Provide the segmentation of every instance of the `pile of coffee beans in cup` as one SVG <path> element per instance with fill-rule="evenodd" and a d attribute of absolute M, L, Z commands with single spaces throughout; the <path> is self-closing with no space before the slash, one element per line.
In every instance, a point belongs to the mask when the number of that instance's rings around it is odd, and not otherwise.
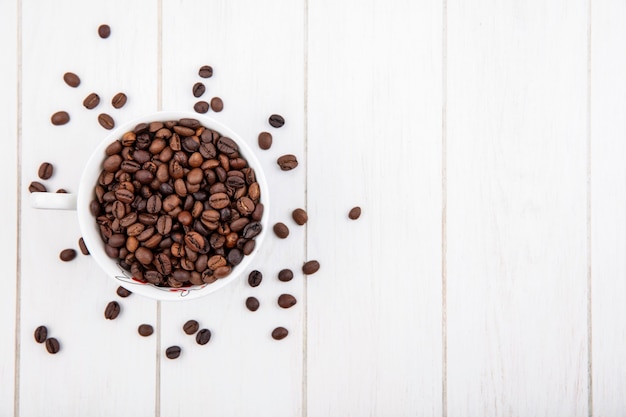
<path fill-rule="evenodd" d="M 108 146 L 90 209 L 96 220 L 108 256 L 119 261 L 121 267 L 131 272 L 134 278 L 162 287 L 178 287 L 211 283 L 227 276 L 255 247 L 255 239 L 262 231 L 261 221 L 264 209 L 261 199 L 261 191 L 254 170 L 242 156 L 236 141 L 204 126 L 196 119 L 186 118 L 174 121 L 157 121 L 140 124 Z"/>

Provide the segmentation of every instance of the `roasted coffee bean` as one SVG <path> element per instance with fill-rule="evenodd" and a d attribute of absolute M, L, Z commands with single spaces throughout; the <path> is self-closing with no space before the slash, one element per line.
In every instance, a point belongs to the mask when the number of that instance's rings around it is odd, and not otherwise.
<path fill-rule="evenodd" d="M 162 281 L 163 280 L 163 276 L 157 271 L 153 270 L 149 270 L 144 273 L 144 278 L 149 282 L 155 285 L 159 285 Z"/>
<path fill-rule="evenodd" d="M 141 324 L 138 328 L 138 332 L 141 336 L 146 337 L 147 337 L 153 334 L 153 326 L 152 326 L 148 324 Z"/>
<path fill-rule="evenodd" d="M 308 220 L 308 215 L 305 210 L 304 210 L 300 208 L 296 208 L 292 213 L 292 217 L 296 224 L 300 225 L 304 225 Z"/>
<path fill-rule="evenodd" d="M 113 234 L 109 239 L 108 244 L 111 246 L 115 248 L 120 248 L 124 246 L 126 242 L 126 236 L 122 234 Z"/>
<path fill-rule="evenodd" d="M 279 272 L 278 277 L 278 279 L 282 282 L 287 282 L 292 280 L 294 275 L 293 274 L 292 270 L 288 269 L 283 269 Z"/>
<path fill-rule="evenodd" d="M 279 128 L 283 126 L 285 122 L 284 118 L 281 116 L 277 114 L 273 114 L 268 118 L 269 123 L 272 127 Z"/>
<path fill-rule="evenodd" d="M 199 70 L 199 76 L 203 78 L 208 78 L 212 77 L 213 73 L 213 69 L 212 67 L 208 65 L 203 65 Z"/>
<path fill-rule="evenodd" d="M 297 301 L 295 297 L 289 294 L 281 294 L 279 297 L 277 302 L 279 306 L 286 309 L 291 307 L 297 303 Z"/>
<path fill-rule="evenodd" d="M 242 250 L 244 255 L 250 255 L 254 250 L 256 245 L 256 241 L 252 239 L 253 240 L 247 240 L 243 246 L 243 248 Z"/>
<path fill-rule="evenodd" d="M 276 327 L 272 332 L 272 338 L 274 338 L 276 340 L 281 340 L 285 338 L 288 334 L 288 330 L 286 328 L 282 327 Z"/>
<path fill-rule="evenodd" d="M 59 189 L 55 192 L 57 193 L 61 193 L 65 194 L 69 192 L 68 191 L 64 189 Z"/>
<path fill-rule="evenodd" d="M 242 236 L 247 239 L 251 239 L 255 237 L 261 233 L 262 229 L 262 224 L 257 221 L 250 223 L 244 227 L 243 231 Z"/>
<path fill-rule="evenodd" d="M 47 188 L 42 183 L 35 181 L 34 181 L 30 183 L 29 188 L 29 192 L 47 192 Z"/>
<path fill-rule="evenodd" d="M 217 143 L 217 149 L 221 152 L 225 154 L 230 157 L 234 157 L 238 156 L 238 150 L 239 152 L 238 146 L 235 141 L 227 137 L 221 137 Z"/>
<path fill-rule="evenodd" d="M 118 92 L 112 99 L 111 103 L 114 108 L 119 109 L 125 105 L 127 101 L 127 95 L 122 92 Z"/>
<path fill-rule="evenodd" d="M 125 204 L 129 204 L 133 202 L 135 197 L 133 192 L 130 190 L 121 188 L 115 191 L 115 196 L 117 200 Z M 151 201 L 148 201 L 148 206 L 150 205 L 149 202 Z"/>
<path fill-rule="evenodd" d="M 210 341 L 211 335 L 211 334 L 210 330 L 206 329 L 202 329 L 197 333 L 196 338 L 196 340 L 197 344 L 201 345 L 205 345 L 206 344 Z"/>
<path fill-rule="evenodd" d="M 146 209 L 148 213 L 155 214 L 160 212 L 162 208 L 162 202 L 161 198 L 157 195 L 152 195 L 148 200 L 147 202 Z"/>
<path fill-rule="evenodd" d="M 221 112 L 223 109 L 224 105 L 222 99 L 219 97 L 213 97 L 211 100 L 210 105 L 211 109 L 215 112 Z"/>
<path fill-rule="evenodd" d="M 303 265 L 302 270 L 305 275 L 309 275 L 313 274 L 319 270 L 320 266 L 319 262 L 315 260 L 312 260 L 307 262 Z"/>
<path fill-rule="evenodd" d="M 109 130 L 113 129 L 115 127 L 115 123 L 113 118 L 109 115 L 105 113 L 102 113 L 98 115 L 98 121 L 101 126 L 106 129 Z"/>
<path fill-rule="evenodd" d="M 246 307 L 252 312 L 257 311 L 260 305 L 260 304 L 257 298 L 253 297 L 248 297 L 245 302 Z"/>
<path fill-rule="evenodd" d="M 277 159 L 277 163 L 279 166 L 281 170 L 286 171 L 292 170 L 298 166 L 298 162 L 296 156 L 295 156 L 291 154 L 286 154 L 284 155 L 283 155 Z"/>
<path fill-rule="evenodd" d="M 99 36 L 103 39 L 105 39 L 109 37 L 111 32 L 110 26 L 106 24 L 105 24 L 98 26 L 98 32 Z"/>
<path fill-rule="evenodd" d="M 61 111 L 54 113 L 51 117 L 51 123 L 56 126 L 63 125 L 64 125 L 70 121 L 70 115 L 65 111 Z"/>
<path fill-rule="evenodd" d="M 248 278 L 248 282 L 251 287 L 256 287 L 260 285 L 262 281 L 263 277 L 263 275 L 259 270 L 254 270 L 249 274 Z"/>
<path fill-rule="evenodd" d="M 107 304 L 104 314 L 105 319 L 109 320 L 113 320 L 117 318 L 120 312 L 120 307 L 119 303 L 115 301 L 112 301 Z"/>
<path fill-rule="evenodd" d="M 218 210 L 223 208 L 229 205 L 230 204 L 230 200 L 227 194 L 225 193 L 215 193 L 217 194 L 212 194 L 209 198 L 209 205 L 213 208 Z"/>
<path fill-rule="evenodd" d="M 270 149 L 272 145 L 273 139 L 272 135 L 268 132 L 261 132 L 258 136 L 258 145 L 260 149 L 266 150 Z"/>
<path fill-rule="evenodd" d="M 157 232 L 161 234 L 162 235 L 167 235 L 171 232 L 172 228 L 172 217 L 168 215 L 163 215 L 158 218 L 156 225 L 157 231 Z"/>
<path fill-rule="evenodd" d="M 186 234 L 184 239 L 187 246 L 188 247 L 196 252 L 203 250 L 205 245 L 204 239 L 198 232 L 192 231 Z"/>
<path fill-rule="evenodd" d="M 122 157 L 117 154 L 113 154 L 115 155 L 108 156 L 103 162 L 103 168 L 106 172 L 113 173 L 114 173 L 119 170 L 122 165 L 123 161 Z"/>
<path fill-rule="evenodd" d="M 216 269 L 215 268 L 214 275 L 217 279 L 221 279 L 226 277 L 230 274 L 232 270 L 231 266 L 225 265 L 227 266 L 221 266 Z"/>
<path fill-rule="evenodd" d="M 277 237 L 283 239 L 289 236 L 289 230 L 287 226 L 283 223 L 282 222 L 278 222 L 273 226 L 273 230 Z"/>
<path fill-rule="evenodd" d="M 253 201 L 249 198 L 244 196 L 244 197 L 239 198 L 236 203 L 237 209 L 242 216 L 248 216 L 252 214 L 255 208 L 255 205 Z M 287 235 L 288 233 L 288 228 L 287 230 Z"/>
<path fill-rule="evenodd" d="M 198 82 L 193 85 L 192 90 L 193 96 L 197 98 L 202 96 L 205 92 L 206 88 L 204 84 L 200 82 Z"/>
<path fill-rule="evenodd" d="M 59 352 L 60 348 L 60 344 L 56 338 L 49 338 L 45 340 L 45 346 L 47 351 L 51 354 L 55 354 Z"/>
<path fill-rule="evenodd" d="M 116 291 L 117 295 L 123 298 L 125 298 L 131 295 L 132 293 L 132 292 L 125 288 L 119 285 Z"/>
<path fill-rule="evenodd" d="M 36 342 L 39 343 L 43 343 L 46 341 L 47 337 L 47 327 L 45 326 L 40 326 L 35 329 L 34 336 Z"/>
<path fill-rule="evenodd" d="M 234 248 L 229 251 L 227 258 L 227 260 L 231 265 L 235 266 L 239 264 L 243 259 L 243 254 L 240 249 Z"/>
<path fill-rule="evenodd" d="M 47 162 L 43 162 L 40 166 L 38 170 L 38 175 L 40 179 L 46 180 L 52 177 L 53 173 L 53 165 Z"/>
<path fill-rule="evenodd" d="M 210 108 L 209 103 L 205 101 L 199 101 L 194 104 L 194 110 L 198 113 L 202 114 L 207 113 Z"/>
<path fill-rule="evenodd" d="M 198 331 L 199 327 L 199 323 L 195 320 L 191 319 L 193 320 L 188 320 L 183 326 L 183 331 L 188 335 L 192 335 L 196 333 Z"/>
<path fill-rule="evenodd" d="M 348 217 L 353 220 L 355 220 L 359 218 L 361 214 L 361 208 L 357 206 L 355 207 L 353 207 L 349 212 Z"/>
<path fill-rule="evenodd" d="M 89 255 L 90 253 L 85 243 L 83 237 L 79 238 L 78 245 L 80 250 L 83 255 Z"/>
<path fill-rule="evenodd" d="M 166 349 L 166 357 L 169 359 L 175 359 L 179 357 L 181 353 L 181 348 L 178 346 L 171 346 Z"/>
<path fill-rule="evenodd" d="M 63 76 L 63 78 L 66 84 L 71 87 L 75 88 L 79 86 L 81 82 L 79 76 L 74 73 L 70 72 L 66 72 Z"/>
<path fill-rule="evenodd" d="M 76 256 L 77 254 L 74 249 L 65 249 L 60 252 L 59 258 L 63 261 L 66 262 L 73 260 Z"/>
<path fill-rule="evenodd" d="M 90 93 L 83 101 L 83 106 L 88 109 L 93 109 L 98 106 L 99 102 L 100 104 L 100 99 L 97 93 Z"/>
<path fill-rule="evenodd" d="M 150 265 L 152 262 L 154 258 L 153 252 L 144 247 L 140 247 L 136 250 L 135 255 L 136 258 L 141 264 L 146 265 Z"/>

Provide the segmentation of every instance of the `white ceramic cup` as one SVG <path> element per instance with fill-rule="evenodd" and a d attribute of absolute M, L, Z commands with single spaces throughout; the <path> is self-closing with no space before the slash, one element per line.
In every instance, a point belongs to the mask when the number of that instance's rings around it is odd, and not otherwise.
<path fill-rule="evenodd" d="M 214 292 L 241 277 L 242 273 L 246 272 L 259 250 L 267 232 L 270 204 L 267 182 L 262 167 L 249 146 L 233 130 L 207 116 L 184 112 L 156 112 L 125 123 L 114 129 L 101 141 L 88 160 L 81 176 L 77 193 L 30 193 L 31 206 L 41 209 L 53 209 L 76 210 L 83 239 L 92 257 L 110 278 L 133 292 L 158 300 L 174 301 L 194 299 Z M 102 163 L 105 157 L 105 150 L 107 146 L 140 123 L 148 123 L 154 121 L 178 120 L 184 118 L 195 118 L 204 126 L 232 139 L 238 144 L 241 156 L 248 160 L 248 165 L 254 169 L 261 191 L 261 201 L 264 206 L 264 215 L 261 221 L 263 231 L 255 238 L 256 244 L 252 253 L 244 257 L 241 263 L 233 268 L 231 274 L 210 284 L 197 285 L 179 288 L 160 287 L 134 279 L 129 271 L 124 270 L 115 259 L 108 257 L 104 250 L 104 243 L 101 238 L 99 228 L 94 217 L 89 211 L 89 204 L 95 197 L 95 187 L 102 169 Z"/>

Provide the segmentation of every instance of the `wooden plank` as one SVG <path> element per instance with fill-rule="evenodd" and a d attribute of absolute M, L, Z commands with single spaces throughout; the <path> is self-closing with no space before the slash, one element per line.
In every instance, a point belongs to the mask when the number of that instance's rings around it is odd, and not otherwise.
<path fill-rule="evenodd" d="M 194 83 L 203 82 L 206 86 L 205 101 L 217 96 L 224 100 L 224 110 L 219 113 L 210 111 L 208 115 L 231 127 L 254 149 L 265 171 L 271 195 L 270 225 L 283 220 L 292 230 L 287 240 L 279 240 L 270 231 L 252 267 L 244 271 L 244 276 L 215 293 L 201 299 L 180 303 L 162 303 L 161 415 L 216 415 L 299 416 L 302 406 L 303 316 L 306 306 L 303 296 L 303 279 L 299 274 L 288 284 L 277 280 L 277 272 L 288 267 L 296 270 L 304 259 L 305 229 L 296 226 L 290 217 L 291 209 L 304 206 L 306 165 L 304 159 L 304 26 L 303 1 L 276 0 L 261 2 L 250 0 L 219 2 L 188 1 L 180 2 L 165 0 L 163 4 L 163 107 L 167 110 L 192 110 L 197 99 L 191 94 Z M 187 319 L 194 319 L 213 332 L 209 345 L 198 346 L 193 338 L 183 333 L 182 326 Z M 300 167 L 290 172 L 279 171 L 276 158 L 285 153 L 295 154 L 300 160 Z M 288 310 L 282 310 L 276 304 L 277 297 L 284 292 L 292 293 L 300 302 Z M 263 130 L 270 131 L 274 138 L 272 149 L 265 151 L 258 149 L 257 136 Z M 253 267 L 265 274 L 260 287 L 250 288 L 246 277 Z M 176 343 L 184 350 L 181 357 L 172 362 L 163 356 L 165 348 Z M 285 126 L 277 130 L 269 126 L 267 118 L 275 112 L 286 118 Z M 269 336 L 276 326 L 285 326 L 291 333 L 279 343 Z M 256 296 L 262 305 L 253 314 L 243 305 L 248 296 Z M 201 65 L 212 65 L 214 72 L 212 78 L 202 79 L 197 75 Z M 183 386 L 186 395 L 203 401 L 180 401 L 179 397 L 166 394 L 179 391 Z"/>
<path fill-rule="evenodd" d="M 626 67 L 625 48 L 623 41 L 626 31 L 626 5 L 621 2 L 592 1 L 591 86 L 591 195 L 592 303 L 592 323 L 593 415 L 599 417 L 621 415 L 626 409 L 626 366 L 623 362 L 622 353 L 626 347 L 626 307 L 623 301 L 626 285 L 623 278 L 626 272 L 626 259 L 623 255 L 626 245 L 626 196 L 623 191 L 626 183 L 626 169 L 621 161 L 626 153 L 626 145 L 624 138 L 626 123 L 623 116 L 626 109 L 626 81 L 624 77 Z"/>
<path fill-rule="evenodd" d="M 28 205 L 28 183 L 36 179 L 39 164 L 47 160 L 55 166 L 54 176 L 44 183 L 52 191 L 63 188 L 76 193 L 83 164 L 95 146 L 107 133 L 96 121 L 99 112 L 108 112 L 120 123 L 156 109 L 157 77 L 156 63 L 157 9 L 153 1 L 126 2 L 119 0 L 98 3 L 67 0 L 53 3 L 23 0 L 22 26 L 23 30 L 22 145 L 21 300 L 19 413 L 24 416 L 41 415 L 90 415 L 143 416 L 155 414 L 156 347 L 157 337 L 143 338 L 137 334 L 137 326 L 142 323 L 156 324 L 156 302 L 135 295 L 123 300 L 115 294 L 116 284 L 102 273 L 91 258 L 80 254 L 70 263 L 61 262 L 58 257 L 60 251 L 68 247 L 78 250 L 79 228 L 75 212 L 37 211 Z M 60 340 L 61 351 L 53 356 L 33 340 L 33 330 L 40 325 L 47 325 L 50 336 Z M 105 305 L 112 300 L 120 301 L 122 312 L 116 321 L 106 321 L 103 316 Z M 72 120 L 65 126 L 51 126 L 50 115 L 58 110 L 68 110 Z M 113 109 L 109 101 L 117 91 L 125 91 L 129 98 L 128 104 L 120 110 Z M 82 106 L 83 99 L 91 92 L 99 93 L 102 102 L 95 110 L 88 110 Z M 62 76 L 67 71 L 74 71 L 83 80 L 75 90 L 64 84 Z M 96 32 L 101 23 L 110 24 L 112 31 L 109 39 L 101 39 Z"/>
<path fill-rule="evenodd" d="M 309 3 L 307 207 L 309 211 L 307 250 L 309 259 L 319 259 L 321 270 L 307 279 L 307 416 L 326 416 L 438 416 L 442 414 L 442 278 L 441 274 L 442 168 L 442 7 L 440 2 L 317 1 Z M 362 207 L 362 217 L 356 221 L 348 220 L 348 210 L 357 205 Z"/>
<path fill-rule="evenodd" d="M 470 3 L 448 1 L 447 200 L 447 392 L 449 416 L 588 415 L 587 262 L 587 126 L 587 10 L 585 2 L 556 1 L 542 4 L 484 0 Z"/>

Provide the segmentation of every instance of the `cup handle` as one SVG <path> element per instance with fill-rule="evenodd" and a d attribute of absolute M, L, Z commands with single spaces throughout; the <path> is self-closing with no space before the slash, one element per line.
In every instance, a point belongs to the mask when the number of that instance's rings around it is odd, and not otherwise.
<path fill-rule="evenodd" d="M 77 210 L 77 195 L 72 193 L 63 193 L 41 192 L 34 192 L 30 194 L 30 199 L 31 207 L 39 209 L 73 210 Z"/>

